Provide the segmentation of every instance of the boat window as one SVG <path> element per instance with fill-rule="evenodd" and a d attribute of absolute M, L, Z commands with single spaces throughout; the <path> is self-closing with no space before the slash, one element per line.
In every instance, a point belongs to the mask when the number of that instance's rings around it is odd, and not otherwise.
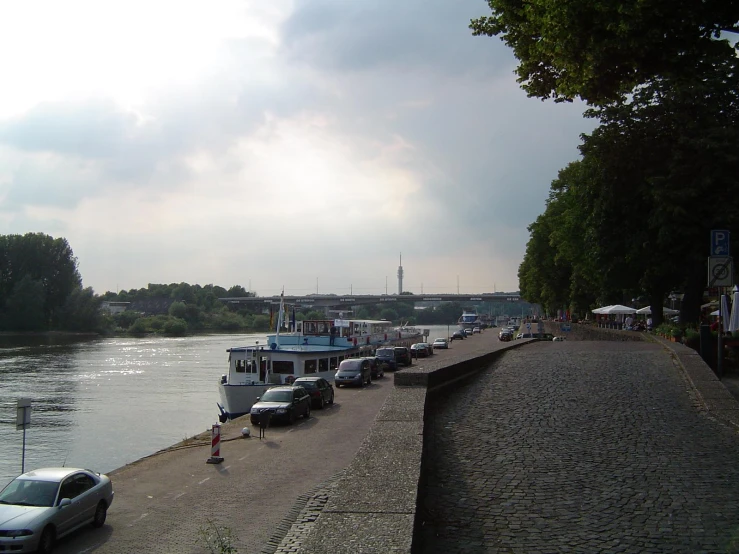
<path fill-rule="evenodd" d="M 316 373 L 317 364 L 315 359 L 311 359 L 313 360 L 305 360 L 304 366 L 304 370 L 305 374 L 309 374 Z"/>
<path fill-rule="evenodd" d="M 235 363 L 235 371 L 238 373 L 244 373 L 246 370 L 245 364 L 245 360 L 236 360 Z"/>
<path fill-rule="evenodd" d="M 294 365 L 292 361 L 278 361 L 276 360 L 272 362 L 272 373 L 283 374 L 288 374 L 286 375 L 294 374 Z"/>
<path fill-rule="evenodd" d="M 319 372 L 328 371 L 329 369 L 328 360 L 327 358 L 323 358 L 318 360 L 319 366 L 318 365 L 318 370 Z"/>
<path fill-rule="evenodd" d="M 337 357 L 331 357 L 329 360 L 329 367 L 331 371 L 335 370 L 338 366 L 338 364 Z"/>

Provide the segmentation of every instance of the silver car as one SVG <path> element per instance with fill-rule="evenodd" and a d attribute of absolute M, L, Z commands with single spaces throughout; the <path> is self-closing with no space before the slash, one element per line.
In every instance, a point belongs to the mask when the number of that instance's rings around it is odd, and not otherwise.
<path fill-rule="evenodd" d="M 114 494 L 111 481 L 107 476 L 87 469 L 63 468 L 42 468 L 22 474 L 9 483 L 0 493 L 0 552 L 26 553 L 36 551 L 46 554 L 52 551 L 56 540 L 87 524 L 100 527 L 105 523 L 107 511 L 113 500 Z"/>

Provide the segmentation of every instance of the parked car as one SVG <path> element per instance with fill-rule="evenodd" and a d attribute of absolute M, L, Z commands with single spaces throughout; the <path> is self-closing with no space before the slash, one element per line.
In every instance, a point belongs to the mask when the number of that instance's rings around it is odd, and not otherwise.
<path fill-rule="evenodd" d="M 459 330 L 453 332 L 451 338 L 450 336 L 450 341 L 457 340 L 462 340 L 466 338 L 466 334 L 461 330 Z"/>
<path fill-rule="evenodd" d="M 471 328 L 467 328 L 466 327 L 465 332 L 468 337 L 473 335 L 474 333 L 473 329 Z"/>
<path fill-rule="evenodd" d="M 437 338 L 433 341 L 432 345 L 434 349 L 448 349 L 449 345 L 447 339 L 443 338 Z"/>
<path fill-rule="evenodd" d="M 481 332 L 481 328 L 479 327 L 474 327 L 472 331 L 473 331 L 473 334 L 480 334 Z"/>
<path fill-rule="evenodd" d="M 311 407 L 311 398 L 306 389 L 301 386 L 290 385 L 288 386 L 276 386 L 269 389 L 260 397 L 257 398 L 257 402 L 252 407 L 250 413 L 250 420 L 253 425 L 259 424 L 259 416 L 264 412 L 270 413 L 272 420 L 287 422 L 291 424 L 301 415 L 307 419 L 310 417 Z"/>
<path fill-rule="evenodd" d="M 105 475 L 88 470 L 64 467 L 37 469 L 20 475 L 10 482 L 0 493 L 0 552 L 31 552 L 50 553 L 57 540 L 88 524 L 101 528 L 106 521 L 107 511 L 112 503 L 114 496 L 111 480 Z"/>
<path fill-rule="evenodd" d="M 410 346 L 411 350 L 414 357 L 418 358 L 425 357 L 429 357 L 428 349 L 425 343 L 416 343 Z"/>
<path fill-rule="evenodd" d="M 377 357 L 368 357 L 370 364 L 370 373 L 372 379 L 378 379 L 384 377 L 384 372 L 387 367 L 387 363 L 381 360 Z"/>
<path fill-rule="evenodd" d="M 371 369 L 369 359 L 365 358 L 350 358 L 342 361 L 335 375 L 334 383 L 337 388 L 344 386 L 358 386 L 363 387 L 372 383 Z"/>
<path fill-rule="evenodd" d="M 334 389 L 332 384 L 325 379 L 318 377 L 300 377 L 295 380 L 293 385 L 302 386 L 308 393 L 311 398 L 312 406 L 320 409 L 324 408 L 325 404 L 334 404 Z"/>
<path fill-rule="evenodd" d="M 397 368 L 397 360 L 396 358 L 397 354 L 395 348 L 391 347 L 381 347 L 376 350 L 375 355 L 380 361 L 385 363 L 388 371 L 395 371 Z"/>
<path fill-rule="evenodd" d="M 410 349 L 406 347 L 394 347 L 395 352 L 396 356 L 396 361 L 398 365 L 408 366 L 412 365 L 412 359 Z"/>
<path fill-rule="evenodd" d="M 432 344 L 425 342 L 420 344 L 425 345 L 428 355 L 431 356 L 434 354 L 434 350 Z"/>

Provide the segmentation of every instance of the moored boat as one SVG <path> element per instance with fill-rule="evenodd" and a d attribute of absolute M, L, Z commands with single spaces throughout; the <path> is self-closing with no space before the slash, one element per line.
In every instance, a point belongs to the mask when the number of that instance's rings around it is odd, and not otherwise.
<path fill-rule="evenodd" d="M 341 361 L 347 358 L 373 355 L 376 348 L 382 345 L 409 346 L 423 336 L 420 330 L 410 327 L 393 327 L 389 320 L 358 320 L 336 319 L 332 320 L 307 320 L 297 323 L 295 332 L 279 333 L 282 322 L 278 321 L 278 332 L 267 336 L 267 344 L 229 348 L 229 369 L 219 382 L 220 418 L 222 422 L 247 414 L 256 400 L 270 386 L 291 383 L 299 377 L 308 376 L 321 377 L 331 381 Z"/>

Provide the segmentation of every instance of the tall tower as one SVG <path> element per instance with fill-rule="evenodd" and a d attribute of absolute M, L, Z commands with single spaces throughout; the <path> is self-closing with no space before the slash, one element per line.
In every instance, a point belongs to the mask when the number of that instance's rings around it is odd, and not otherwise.
<path fill-rule="evenodd" d="M 402 294 L 403 290 L 403 277 L 402 256 L 402 252 L 400 255 L 400 264 L 397 272 L 398 282 L 398 295 Z"/>

